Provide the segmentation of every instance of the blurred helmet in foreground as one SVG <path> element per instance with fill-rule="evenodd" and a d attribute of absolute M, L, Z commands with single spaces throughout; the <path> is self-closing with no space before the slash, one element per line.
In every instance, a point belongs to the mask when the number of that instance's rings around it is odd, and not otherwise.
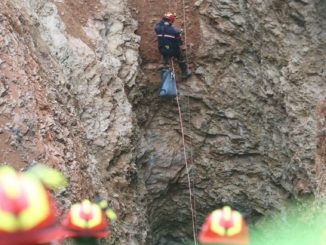
<path fill-rule="evenodd" d="M 216 210 L 211 213 L 206 219 L 199 234 L 199 242 L 202 244 L 227 244 L 246 245 L 249 243 L 249 239 L 248 230 L 245 222 L 241 214 L 237 211 L 233 210 L 230 207 L 226 206 L 221 209 Z"/>
<path fill-rule="evenodd" d="M 105 214 L 102 209 L 98 204 L 90 202 L 89 200 L 85 200 L 80 203 L 74 204 L 71 208 L 62 224 L 63 225 L 64 233 L 66 237 L 93 237 L 98 238 L 107 237 L 110 233 L 109 234 L 108 223 Z"/>
<path fill-rule="evenodd" d="M 60 227 L 56 218 L 56 207 L 50 195 L 40 180 L 31 173 L 20 173 L 9 166 L 2 166 L 0 169 L 0 245 L 16 245 L 39 244 L 55 240 L 60 237 Z"/>

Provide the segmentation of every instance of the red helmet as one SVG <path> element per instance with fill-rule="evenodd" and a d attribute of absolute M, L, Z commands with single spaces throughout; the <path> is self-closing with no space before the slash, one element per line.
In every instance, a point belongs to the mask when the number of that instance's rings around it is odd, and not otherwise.
<path fill-rule="evenodd" d="M 100 206 L 94 203 L 92 203 L 88 200 L 85 200 L 80 203 L 74 204 L 71 208 L 62 224 L 64 233 L 67 237 L 95 237 L 97 238 L 106 237 L 109 235 L 108 224 L 104 213 Z"/>
<path fill-rule="evenodd" d="M 164 14 L 163 19 L 164 20 L 166 20 L 172 23 L 175 21 L 176 17 L 176 13 L 175 13 L 168 12 Z"/>
<path fill-rule="evenodd" d="M 199 239 L 200 243 L 205 244 L 223 244 L 246 245 L 249 243 L 249 237 L 247 227 L 245 222 L 241 214 L 237 211 L 231 209 L 231 208 L 227 206 L 220 209 L 216 210 L 211 213 L 206 219 L 199 234 Z"/>
<path fill-rule="evenodd" d="M 9 166 L 1 166 L 0 171 L 0 245 L 16 245 L 39 244 L 48 242 L 60 238 L 60 227 L 55 216 L 56 210 L 54 203 L 48 192 L 40 181 L 32 175 L 27 173 L 19 173 Z"/>

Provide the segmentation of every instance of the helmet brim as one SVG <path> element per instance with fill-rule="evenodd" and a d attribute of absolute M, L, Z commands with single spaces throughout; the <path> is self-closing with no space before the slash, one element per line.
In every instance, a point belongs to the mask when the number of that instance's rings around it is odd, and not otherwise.
<path fill-rule="evenodd" d="M 110 231 L 108 230 L 92 230 L 88 229 L 80 230 L 69 229 L 63 228 L 62 233 L 66 238 L 71 237 L 69 238 L 80 237 L 86 237 L 103 238 L 107 237 L 110 235 Z"/>
<path fill-rule="evenodd" d="M 59 240 L 63 238 L 62 228 L 61 228 L 60 224 L 56 224 L 52 226 L 40 229 L 33 229 L 35 230 L 17 232 L 10 234 L 0 234 L 0 245 L 9 245 L 7 244 L 16 245 L 21 245 L 40 244 L 49 242 Z"/>

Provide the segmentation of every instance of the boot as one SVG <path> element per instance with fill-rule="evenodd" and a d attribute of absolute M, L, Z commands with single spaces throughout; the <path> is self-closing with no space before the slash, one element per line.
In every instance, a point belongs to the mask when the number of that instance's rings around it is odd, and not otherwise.
<path fill-rule="evenodd" d="M 184 72 L 182 72 L 182 76 L 181 74 L 182 78 L 186 79 L 190 77 L 192 74 L 191 70 L 189 69 L 188 69 Z"/>
<path fill-rule="evenodd" d="M 191 70 L 189 69 L 188 68 L 186 63 L 184 62 L 180 62 L 179 65 L 180 68 L 182 73 L 182 78 L 186 79 L 190 77 L 192 74 Z"/>

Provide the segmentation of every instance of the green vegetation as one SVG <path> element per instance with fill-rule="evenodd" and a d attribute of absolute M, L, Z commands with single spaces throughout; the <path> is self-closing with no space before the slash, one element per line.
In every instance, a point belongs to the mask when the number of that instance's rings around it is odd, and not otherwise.
<path fill-rule="evenodd" d="M 325 235 L 326 227 L 324 205 L 318 205 L 310 201 L 303 203 L 290 205 L 280 212 L 269 215 L 262 220 L 258 222 L 252 227 L 250 227 L 250 245 L 315 245 L 326 244 L 326 233 Z"/>

